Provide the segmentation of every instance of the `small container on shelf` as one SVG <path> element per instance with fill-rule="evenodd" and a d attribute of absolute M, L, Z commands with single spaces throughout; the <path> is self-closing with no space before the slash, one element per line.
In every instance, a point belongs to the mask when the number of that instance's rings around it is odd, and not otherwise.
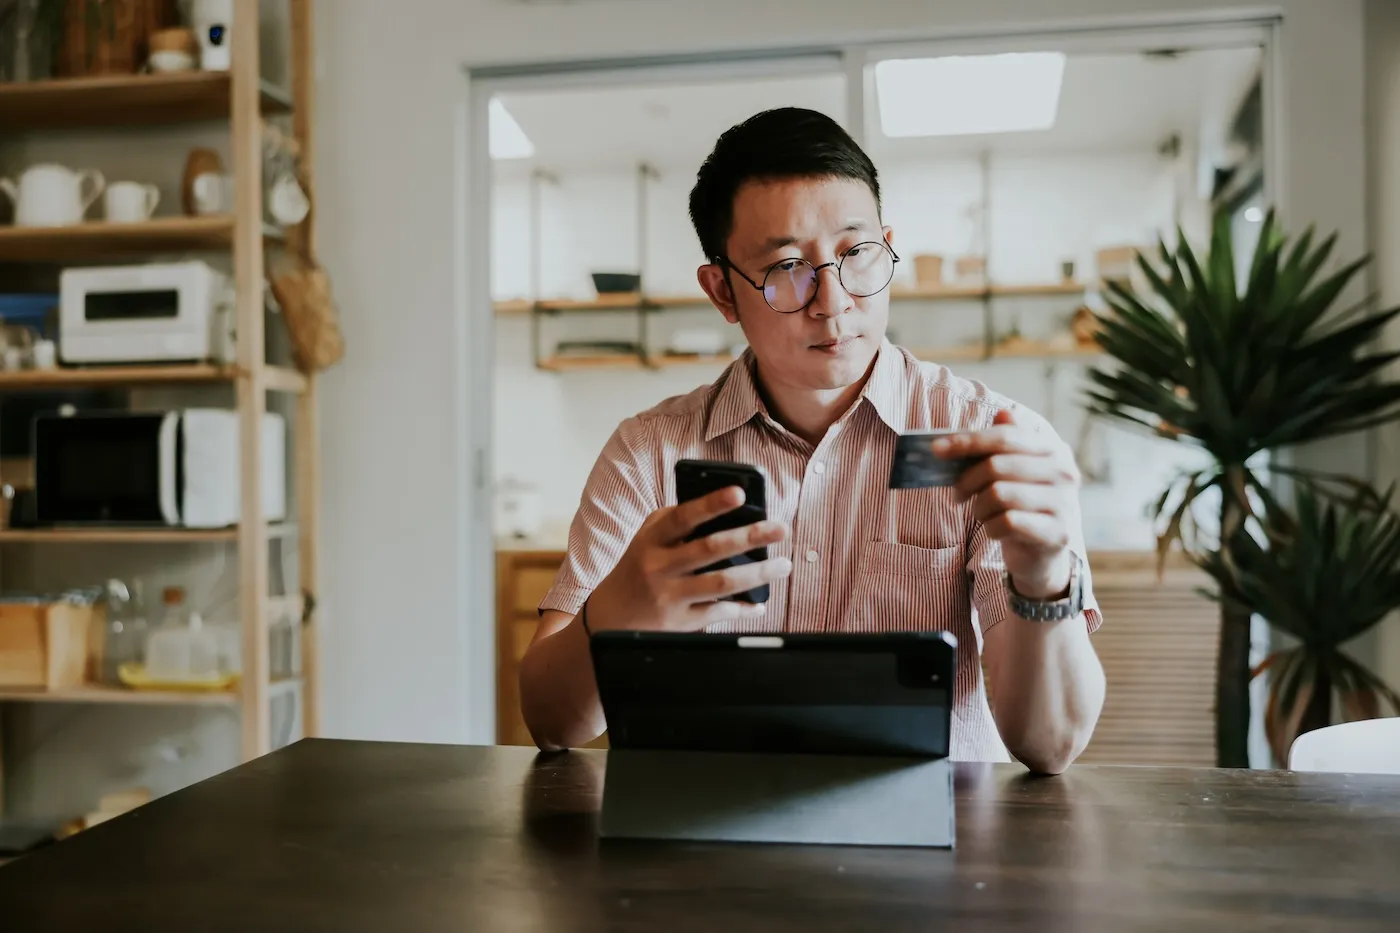
<path fill-rule="evenodd" d="M 94 606 L 79 601 L 36 596 L 0 598 L 0 687 L 45 690 L 60 690 L 79 686 L 84 682 L 88 660 L 89 634 L 94 615 Z"/>
<path fill-rule="evenodd" d="M 920 288 L 935 288 L 943 284 L 944 256 L 936 254 L 918 254 L 913 257 L 914 263 L 916 285 Z"/>

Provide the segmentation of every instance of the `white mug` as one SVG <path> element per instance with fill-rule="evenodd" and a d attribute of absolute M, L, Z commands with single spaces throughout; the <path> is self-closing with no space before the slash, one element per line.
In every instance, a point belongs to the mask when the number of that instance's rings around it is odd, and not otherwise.
<path fill-rule="evenodd" d="M 193 180 L 192 189 L 196 212 L 202 215 L 228 213 L 233 210 L 234 194 L 234 180 L 231 174 L 207 172 L 199 175 Z"/>
<path fill-rule="evenodd" d="M 0 190 L 16 204 L 15 226 L 49 227 L 62 226 L 81 223 L 87 210 L 103 191 L 105 180 L 100 172 L 93 170 L 76 172 L 58 164 L 41 164 L 32 166 L 20 175 L 18 184 L 7 178 L 0 178 Z M 86 185 L 90 190 L 86 195 L 82 192 Z"/>
<path fill-rule="evenodd" d="M 106 190 L 104 203 L 106 219 L 110 222 L 125 223 L 138 223 L 149 219 L 153 214 L 160 200 L 160 192 L 155 185 L 129 181 L 113 182 Z"/>

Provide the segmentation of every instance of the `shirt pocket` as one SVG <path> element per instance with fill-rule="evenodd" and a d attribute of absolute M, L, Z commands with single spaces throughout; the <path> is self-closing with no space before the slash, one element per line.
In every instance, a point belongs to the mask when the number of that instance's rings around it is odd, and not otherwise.
<path fill-rule="evenodd" d="M 929 548 L 897 543 L 876 541 L 863 544 L 849 604 L 842 628 L 851 632 L 918 631 L 954 631 L 969 612 L 965 552 L 962 546 Z"/>

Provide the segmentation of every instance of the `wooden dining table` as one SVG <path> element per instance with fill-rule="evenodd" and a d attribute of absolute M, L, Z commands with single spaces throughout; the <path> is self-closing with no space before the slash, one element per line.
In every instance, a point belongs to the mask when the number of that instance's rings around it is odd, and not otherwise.
<path fill-rule="evenodd" d="M 0 868 L 0 930 L 33 933 L 56 931 L 366 931 L 722 931 L 1064 930 L 1295 931 L 1400 930 L 1400 777 L 1141 767 L 1076 766 L 1058 777 L 1034 777 L 1017 765 L 956 765 L 956 845 L 952 850 L 600 840 L 597 820 L 608 752 L 588 750 L 543 755 L 532 749 L 308 740 L 225 772 Z"/>

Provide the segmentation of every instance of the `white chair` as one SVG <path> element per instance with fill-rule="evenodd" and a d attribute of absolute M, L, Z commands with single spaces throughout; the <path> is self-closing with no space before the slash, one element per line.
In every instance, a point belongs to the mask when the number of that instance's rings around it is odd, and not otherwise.
<path fill-rule="evenodd" d="M 1298 737 L 1290 749 L 1289 770 L 1304 771 L 1392 774 L 1400 775 L 1400 716 L 1344 723 L 1308 732 Z"/>

